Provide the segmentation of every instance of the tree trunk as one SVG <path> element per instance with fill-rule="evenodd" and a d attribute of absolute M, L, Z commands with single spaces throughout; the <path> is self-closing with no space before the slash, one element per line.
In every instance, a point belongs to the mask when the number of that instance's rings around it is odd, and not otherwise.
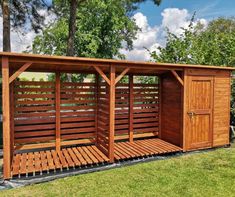
<path fill-rule="evenodd" d="M 10 18 L 9 5 L 9 1 L 7 0 L 2 0 L 2 5 L 3 21 L 3 51 L 11 52 L 9 51 L 11 51 L 10 34 Z"/>
<path fill-rule="evenodd" d="M 68 42 L 67 45 L 67 56 L 74 56 L 74 43 L 75 39 L 76 25 L 76 13 L 78 4 L 77 0 L 70 0 L 70 9 L 69 26 Z"/>

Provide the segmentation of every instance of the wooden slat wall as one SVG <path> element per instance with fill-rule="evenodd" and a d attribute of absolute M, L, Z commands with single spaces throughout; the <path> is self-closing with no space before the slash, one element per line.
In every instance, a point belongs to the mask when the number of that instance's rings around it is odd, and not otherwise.
<path fill-rule="evenodd" d="M 15 110 L 14 108 L 15 116 L 14 125 L 15 138 L 14 142 L 16 146 L 28 144 L 55 142 L 55 129 L 56 125 L 55 112 L 55 82 L 29 82 L 19 81 L 15 83 L 14 93 L 15 95 Z M 93 143 L 95 140 L 95 133 L 96 128 L 95 124 L 96 104 L 95 83 L 77 83 L 65 82 L 61 83 L 60 96 L 60 117 L 61 139 L 65 145 L 67 141 L 71 145 L 73 144 L 72 139 L 76 144 L 80 139 L 80 142 Z"/>
<path fill-rule="evenodd" d="M 171 73 L 167 73 L 167 74 L 162 75 L 161 80 L 161 131 L 161 139 L 174 144 L 175 145 L 180 146 L 182 142 L 182 134 L 181 136 L 182 128 L 182 87 L 181 85 Z"/>
<path fill-rule="evenodd" d="M 106 155 L 108 155 L 108 147 L 109 121 L 109 85 L 105 82 L 99 82 L 98 104 L 98 108 L 97 127 L 97 141 L 96 143 L 99 149 Z"/>
<path fill-rule="evenodd" d="M 159 85 L 157 84 L 146 84 L 134 83 L 132 93 L 133 91 L 133 110 L 129 110 L 130 100 L 130 94 L 129 96 L 130 91 L 128 83 L 118 83 L 116 86 L 116 90 L 115 123 L 115 139 L 118 140 L 129 139 L 129 123 L 130 125 L 129 117 L 130 119 L 129 113 L 133 111 L 133 138 L 143 137 L 158 136 L 159 126 Z"/>
<path fill-rule="evenodd" d="M 103 81 L 98 83 L 99 91 L 97 96 L 96 91 L 96 83 L 81 83 L 61 82 L 60 89 L 60 135 L 61 145 L 69 144 L 70 145 L 80 142 L 92 143 L 96 143 L 105 155 L 108 151 L 109 127 L 109 85 Z M 15 93 L 15 128 L 15 146 L 29 144 L 55 142 L 56 136 L 56 114 L 55 91 L 56 89 L 55 82 L 27 82 L 19 81 L 15 83 L 14 95 Z M 115 107 L 115 140 L 125 139 L 129 139 L 129 122 L 130 112 L 133 113 L 133 138 L 154 136 L 158 135 L 159 127 L 159 84 L 140 84 L 134 83 L 132 91 L 133 93 L 133 110 L 129 110 L 129 102 L 130 96 L 128 83 L 119 83 L 116 85 L 115 96 L 116 100 Z"/>
<path fill-rule="evenodd" d="M 140 84 L 134 83 L 133 92 L 134 96 L 133 111 L 134 115 L 133 116 L 133 123 L 134 137 L 139 135 L 140 136 L 152 136 L 152 134 L 156 136 L 158 135 L 159 129 L 159 84 Z"/>
<path fill-rule="evenodd" d="M 213 134 L 213 146 L 219 146 L 229 144 L 229 131 L 230 111 L 230 72 L 226 71 L 220 71 L 219 73 L 218 71 L 214 78 L 214 107 Z"/>
<path fill-rule="evenodd" d="M 94 142 L 95 136 L 95 120 L 96 98 L 96 89 L 95 83 L 77 83 L 65 82 L 61 84 L 61 127 L 61 140 L 65 141 L 66 140 L 73 140 L 88 139 L 92 142 Z"/>
<path fill-rule="evenodd" d="M 14 136 L 15 140 L 14 141 L 15 145 L 36 143 L 43 142 L 54 141 L 55 137 L 55 84 L 52 82 L 32 82 L 16 81 L 14 90 L 15 100 L 15 107 L 14 112 L 15 116 L 14 125 Z"/>
<path fill-rule="evenodd" d="M 121 139 L 128 139 L 129 137 L 129 114 L 129 85 L 126 83 L 118 83 L 117 85 L 116 83 L 115 94 L 116 92 L 115 97 L 116 101 L 115 102 L 115 136 L 116 140 Z"/>

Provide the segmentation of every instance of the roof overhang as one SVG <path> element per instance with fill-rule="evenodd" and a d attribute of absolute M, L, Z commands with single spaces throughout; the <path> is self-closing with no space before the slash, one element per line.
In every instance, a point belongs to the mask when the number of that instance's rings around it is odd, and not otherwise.
<path fill-rule="evenodd" d="M 138 74 L 146 74 L 151 75 L 156 74 L 160 74 L 167 71 L 174 70 L 183 70 L 187 68 L 205 69 L 230 70 L 230 71 L 235 70 L 235 68 L 229 67 L 218 66 L 198 65 L 181 64 L 163 63 L 146 62 L 138 61 L 117 60 L 109 59 L 86 58 L 80 57 L 56 56 L 40 55 L 32 54 L 16 53 L 4 52 L 0 52 L 0 57 L 9 57 L 10 69 L 14 70 L 18 70 L 23 64 L 28 62 L 32 62 L 32 65 L 26 71 L 39 72 L 53 72 L 57 71 L 66 72 L 73 72 L 96 73 L 94 66 L 100 66 L 104 72 L 108 72 L 110 65 L 115 65 L 117 72 L 122 72 L 122 70 L 128 67 L 130 69 L 129 73 Z"/>

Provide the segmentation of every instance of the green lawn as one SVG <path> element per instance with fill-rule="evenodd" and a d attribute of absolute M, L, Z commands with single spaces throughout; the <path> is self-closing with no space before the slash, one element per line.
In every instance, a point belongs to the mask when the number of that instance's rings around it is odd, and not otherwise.
<path fill-rule="evenodd" d="M 235 196 L 235 148 L 223 148 L 212 151 L 206 152 L 201 152 L 197 154 L 189 154 L 178 157 L 161 160 L 145 163 L 99 172 L 81 175 L 60 179 L 46 183 L 23 187 L 0 192 L 0 196 L 64 196 L 175 196 L 214 196 Z"/>

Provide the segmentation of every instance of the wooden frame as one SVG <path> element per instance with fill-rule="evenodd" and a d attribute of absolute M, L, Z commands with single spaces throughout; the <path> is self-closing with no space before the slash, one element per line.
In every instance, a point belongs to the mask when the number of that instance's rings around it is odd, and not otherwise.
<path fill-rule="evenodd" d="M 205 76 L 213 77 L 213 97 L 210 103 L 213 110 L 212 119 L 213 130 L 212 143 L 209 148 L 228 144 L 229 122 L 229 113 L 230 75 L 233 68 L 172 64 L 133 62 L 127 61 L 64 57 L 52 57 L 26 54 L 0 53 L 2 59 L 3 122 L 4 156 L 4 179 L 10 179 L 13 175 L 37 171 L 36 161 L 32 162 L 32 158 L 37 158 L 39 153 L 40 158 L 50 158 L 47 162 L 49 166 L 42 166 L 41 171 L 60 168 L 90 165 L 107 162 L 112 163 L 125 159 L 165 153 L 190 150 L 187 145 L 190 141 L 190 136 L 185 134 L 189 131 L 188 116 L 189 108 L 188 103 L 194 98 L 189 93 L 191 76 L 198 77 Z M 32 72 L 49 71 L 57 74 L 54 82 L 35 82 L 31 81 L 25 82 L 15 80 L 25 70 Z M 60 75 L 65 72 L 78 73 L 90 73 L 95 74 L 95 82 L 64 82 L 60 80 Z M 150 76 L 158 76 L 159 81 L 155 84 L 136 83 L 133 77 L 137 75 Z M 125 75 L 129 75 L 129 83 L 124 83 L 120 81 Z M 32 149 L 43 149 L 47 149 L 46 153 L 42 151 L 32 153 Z M 26 159 L 29 166 L 17 163 Z M 226 102 L 216 102 L 222 95 Z M 223 122 L 218 121 L 222 116 L 227 120 Z M 217 135 L 220 131 L 224 135 Z M 28 153 L 21 153 L 22 149 Z M 200 146 L 196 149 L 205 148 Z M 99 80 L 100 75 L 103 81 Z M 22 171 L 17 171 L 20 167 Z"/>
<path fill-rule="evenodd" d="M 12 153 L 11 146 L 10 141 L 11 143 L 10 128 L 10 99 L 9 80 L 9 60 L 7 57 L 3 57 L 2 60 L 2 95 L 3 93 L 2 99 L 3 119 L 3 148 L 4 146 L 3 152 L 4 156 L 3 160 L 4 164 L 3 173 L 5 179 L 9 179 L 10 178 L 11 158 Z"/>

